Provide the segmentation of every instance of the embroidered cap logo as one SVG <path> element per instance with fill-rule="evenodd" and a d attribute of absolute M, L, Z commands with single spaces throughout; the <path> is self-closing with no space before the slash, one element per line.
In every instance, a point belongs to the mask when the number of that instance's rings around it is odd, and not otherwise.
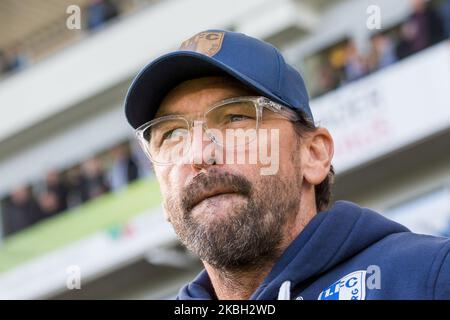
<path fill-rule="evenodd" d="M 201 32 L 190 38 L 182 43 L 179 49 L 180 50 L 197 52 L 211 57 L 217 53 L 220 49 L 224 38 L 224 32 Z"/>

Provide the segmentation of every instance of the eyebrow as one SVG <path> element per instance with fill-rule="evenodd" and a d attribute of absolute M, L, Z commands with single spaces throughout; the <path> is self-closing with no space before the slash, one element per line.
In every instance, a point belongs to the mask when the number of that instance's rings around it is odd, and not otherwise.
<path fill-rule="evenodd" d="M 160 114 L 156 117 L 155 118 L 155 119 L 167 116 L 181 116 L 185 115 L 184 113 L 180 112 L 171 112 L 169 113 L 164 113 Z"/>

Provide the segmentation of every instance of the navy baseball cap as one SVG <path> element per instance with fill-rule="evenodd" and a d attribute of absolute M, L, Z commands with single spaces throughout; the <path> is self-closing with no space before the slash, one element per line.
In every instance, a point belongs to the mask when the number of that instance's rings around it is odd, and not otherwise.
<path fill-rule="evenodd" d="M 169 91 L 184 81 L 197 78 L 211 76 L 230 76 L 251 89 L 276 102 L 291 108 L 301 110 L 313 121 L 313 117 L 309 105 L 308 93 L 301 75 L 293 67 L 286 63 L 278 49 L 268 43 L 244 34 L 222 30 L 208 30 L 199 33 L 183 42 L 178 50 L 161 56 L 148 64 L 140 71 L 133 81 L 128 91 L 125 101 L 125 112 L 128 121 L 135 129 L 153 119 L 162 101 Z"/>

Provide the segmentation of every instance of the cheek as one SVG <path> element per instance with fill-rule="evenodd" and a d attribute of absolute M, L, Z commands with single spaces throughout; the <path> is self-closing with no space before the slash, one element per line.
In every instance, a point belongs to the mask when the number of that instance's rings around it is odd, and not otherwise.
<path fill-rule="evenodd" d="M 159 185 L 160 191 L 163 196 L 165 196 L 166 191 L 168 186 L 167 187 L 168 181 L 168 177 L 164 167 L 158 166 L 159 165 L 154 165 L 153 170 L 154 168 L 155 175 Z"/>
<path fill-rule="evenodd" d="M 259 148 L 263 148 L 267 149 L 270 153 L 279 152 L 280 159 L 285 156 L 291 154 L 298 149 L 298 138 L 291 123 L 284 121 L 278 121 L 271 127 L 265 126 L 260 129 L 258 135 L 258 144 Z M 282 160 L 288 160 L 287 158 Z"/>
<path fill-rule="evenodd" d="M 156 177 L 159 183 L 161 192 L 165 199 L 169 198 L 177 194 L 181 191 L 187 176 L 187 170 L 189 169 L 184 169 L 185 166 L 161 166 L 159 167 L 155 166 L 155 171 Z"/>
<path fill-rule="evenodd" d="M 293 175 L 293 173 L 301 173 L 301 159 L 302 149 L 297 136 L 289 132 L 282 132 L 280 134 L 279 153 L 280 171 L 284 173 L 289 175 Z"/>
<path fill-rule="evenodd" d="M 166 199 L 169 195 L 170 197 L 169 191 L 174 187 L 172 186 L 171 171 L 172 171 L 169 166 L 155 166 L 154 168 L 156 177 L 159 183 L 161 193 L 164 199 Z"/>

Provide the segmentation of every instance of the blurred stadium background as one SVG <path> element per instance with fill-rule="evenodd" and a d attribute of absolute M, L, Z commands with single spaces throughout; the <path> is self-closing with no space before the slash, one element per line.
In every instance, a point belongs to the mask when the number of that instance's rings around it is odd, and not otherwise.
<path fill-rule="evenodd" d="M 201 264 L 179 245 L 172 230 L 163 218 L 159 191 L 150 164 L 139 150 L 124 116 L 123 99 L 132 78 L 143 65 L 161 53 L 176 48 L 183 40 L 204 29 L 222 28 L 243 32 L 266 40 L 281 49 L 287 59 L 302 72 L 312 97 L 312 110 L 320 124 L 329 128 L 335 139 L 336 149 L 334 164 L 337 174 L 333 200 L 346 199 L 371 207 L 421 233 L 449 236 L 450 230 L 450 11 L 450 0 L 340 0 L 221 0 L 0 0 L 0 197 L 1 201 L 0 238 L 0 299 L 100 299 L 104 298 L 135 299 L 170 298 L 201 269 Z M 66 25 L 69 5 L 77 5 L 81 10 L 81 30 L 69 30 Z M 69 290 L 66 285 L 74 266 L 81 271 L 81 290 Z M 365 25 L 374 8 L 381 13 L 381 29 L 372 30 Z"/>

